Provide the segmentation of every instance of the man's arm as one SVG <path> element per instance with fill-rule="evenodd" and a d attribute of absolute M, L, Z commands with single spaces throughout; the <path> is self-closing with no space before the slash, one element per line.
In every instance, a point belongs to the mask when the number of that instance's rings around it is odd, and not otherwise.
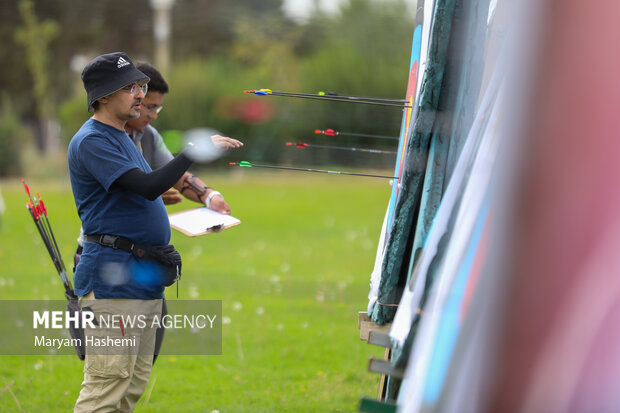
<path fill-rule="evenodd" d="M 174 186 L 182 195 L 189 199 L 206 205 L 211 209 L 220 213 L 229 215 L 231 212 L 230 206 L 226 202 L 221 194 L 210 194 L 215 190 L 209 187 L 199 178 L 187 171 Z M 206 200 L 210 197 L 208 205 Z"/>
<path fill-rule="evenodd" d="M 164 204 L 169 205 L 176 204 L 182 202 L 184 196 L 193 201 L 206 205 L 206 199 L 213 190 L 206 185 L 199 179 L 187 171 L 172 188 L 161 194 Z M 145 131 L 144 139 L 148 138 L 152 139 L 152 153 L 150 157 L 155 165 L 151 164 L 151 167 L 155 168 L 168 162 L 172 157 L 161 136 L 155 128 L 149 125 Z M 226 150 L 243 146 L 243 143 L 239 140 L 219 135 L 214 135 L 210 138 L 217 149 L 222 150 Z M 210 209 L 226 214 L 230 214 L 230 207 L 224 200 L 222 196 L 213 195 L 209 202 Z M 195 181 L 195 185 L 189 184 Z"/>
<path fill-rule="evenodd" d="M 194 201 L 204 204 L 209 208 L 220 213 L 230 215 L 231 211 L 230 207 L 219 192 L 213 193 L 214 189 L 209 187 L 201 180 L 193 174 L 186 172 L 173 187 L 177 190 L 185 197 Z M 219 135 L 213 135 L 211 139 L 216 148 L 220 150 L 227 150 L 231 148 L 238 148 L 244 145 L 239 140 Z M 176 203 L 181 201 L 180 196 L 170 190 L 165 195 L 169 203 Z"/>
<path fill-rule="evenodd" d="M 137 168 L 129 170 L 123 174 L 114 181 L 114 185 L 117 185 L 125 189 L 136 193 L 152 201 L 156 199 L 175 183 L 187 170 L 193 162 L 182 152 L 166 165 L 156 170 L 149 173 L 143 171 Z"/>

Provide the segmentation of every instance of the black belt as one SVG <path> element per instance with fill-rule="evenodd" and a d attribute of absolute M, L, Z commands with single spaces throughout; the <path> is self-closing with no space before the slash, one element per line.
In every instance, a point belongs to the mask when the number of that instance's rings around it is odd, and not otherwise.
<path fill-rule="evenodd" d="M 106 234 L 91 234 L 84 237 L 85 241 L 98 243 L 98 244 L 115 249 L 119 249 L 130 253 L 137 258 L 151 260 L 157 262 L 164 267 L 166 277 L 163 284 L 169 286 L 180 278 L 181 274 L 181 257 L 173 245 L 153 246 L 147 246 L 134 243 L 132 240 L 118 236 Z M 177 297 L 178 295 L 178 282 L 177 284 Z"/>
<path fill-rule="evenodd" d="M 89 235 L 85 235 L 85 240 L 88 242 L 95 242 L 101 245 L 115 249 L 119 249 L 127 252 L 134 253 L 135 244 L 132 240 L 125 238 L 117 236 L 106 234 L 91 234 Z"/>

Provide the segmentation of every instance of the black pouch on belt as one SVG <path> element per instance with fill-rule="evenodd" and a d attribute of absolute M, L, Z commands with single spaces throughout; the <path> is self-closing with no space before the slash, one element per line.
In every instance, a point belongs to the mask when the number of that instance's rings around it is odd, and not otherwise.
<path fill-rule="evenodd" d="M 154 261 L 160 264 L 165 268 L 166 272 L 164 279 L 162 281 L 165 286 L 169 286 L 181 278 L 181 274 L 182 262 L 180 253 L 175 249 L 173 245 L 149 246 L 135 244 L 131 252 L 136 258 L 141 259 Z"/>

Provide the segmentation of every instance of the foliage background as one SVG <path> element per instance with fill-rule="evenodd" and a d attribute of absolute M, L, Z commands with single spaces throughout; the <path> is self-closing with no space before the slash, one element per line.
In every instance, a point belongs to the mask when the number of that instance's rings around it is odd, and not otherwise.
<path fill-rule="evenodd" d="M 395 146 L 389 141 L 340 137 L 336 140 L 313 134 L 314 129 L 332 128 L 343 131 L 398 136 L 402 114 L 401 109 L 343 103 L 331 103 L 275 97 L 258 97 L 241 93 L 246 89 L 270 88 L 276 90 L 309 93 L 332 91 L 342 94 L 399 98 L 403 96 L 408 74 L 413 19 L 402 0 L 350 0 L 337 15 L 326 15 L 317 11 L 303 24 L 288 19 L 282 13 L 280 0 L 257 1 L 241 0 L 178 0 L 172 10 L 172 66 L 166 76 L 171 88 L 160 117 L 153 125 L 162 131 L 207 126 L 246 141 L 246 148 L 239 155 L 254 161 L 318 164 L 333 164 L 380 168 L 391 168 L 395 159 L 389 155 L 363 155 L 339 151 L 293 150 L 283 145 L 290 140 L 386 148 Z M 18 41 L 16 33 L 24 30 L 24 20 L 18 6 L 28 0 L 0 0 L 0 55 L 2 61 L 11 63 L 0 66 L 0 88 L 7 96 L 0 104 L 11 107 L 20 122 L 31 130 L 39 153 L 62 153 L 71 137 L 89 115 L 85 108 L 85 96 L 79 76 L 85 60 L 102 53 L 124 50 L 135 60 L 153 61 L 152 11 L 147 0 L 132 1 L 108 0 L 94 3 L 71 0 L 41 0 L 32 4 L 38 26 L 61 28 L 42 37 L 41 53 L 30 52 Z M 33 60 L 45 66 L 46 99 L 36 99 L 31 69 Z M 51 108 L 51 117 L 60 142 L 51 142 L 38 110 L 44 100 Z M 1 140 L 19 141 L 21 137 L 15 134 Z"/>

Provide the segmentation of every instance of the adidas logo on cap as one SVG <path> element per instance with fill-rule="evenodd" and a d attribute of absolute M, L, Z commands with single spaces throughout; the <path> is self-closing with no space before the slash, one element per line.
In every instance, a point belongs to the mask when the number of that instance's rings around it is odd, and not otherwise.
<path fill-rule="evenodd" d="M 121 68 L 130 64 L 129 62 L 122 57 L 119 57 L 119 58 L 117 62 L 117 68 Z"/>

